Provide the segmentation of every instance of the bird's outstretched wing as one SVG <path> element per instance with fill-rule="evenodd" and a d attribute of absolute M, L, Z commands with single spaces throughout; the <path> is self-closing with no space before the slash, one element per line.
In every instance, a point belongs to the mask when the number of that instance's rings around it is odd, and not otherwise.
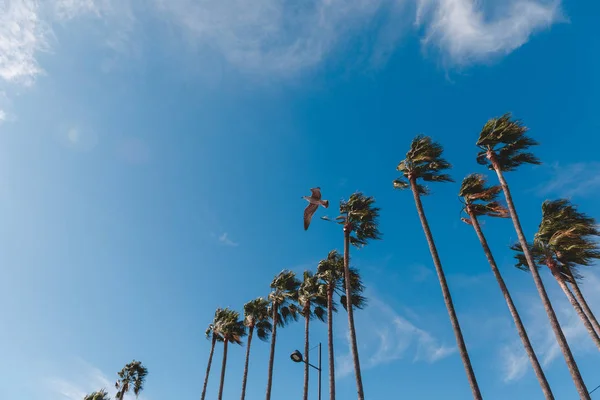
<path fill-rule="evenodd" d="M 315 187 L 317 188 L 311 188 L 311 197 L 312 197 L 316 200 L 320 200 L 321 198 L 321 192 L 319 187 Z"/>
<path fill-rule="evenodd" d="M 307 230 L 310 224 L 312 218 L 314 214 L 318 208 L 318 204 L 308 204 L 304 211 L 304 229 Z"/>

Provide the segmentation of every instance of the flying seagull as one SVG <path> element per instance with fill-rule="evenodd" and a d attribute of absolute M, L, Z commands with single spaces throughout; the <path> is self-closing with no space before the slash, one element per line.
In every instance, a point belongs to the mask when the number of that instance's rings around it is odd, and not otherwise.
<path fill-rule="evenodd" d="M 329 204 L 329 200 L 321 200 L 321 192 L 319 187 L 311 188 L 311 196 L 303 196 L 301 197 L 309 202 L 304 211 L 304 229 L 307 230 L 310 224 L 311 220 L 319 205 L 328 208 Z"/>

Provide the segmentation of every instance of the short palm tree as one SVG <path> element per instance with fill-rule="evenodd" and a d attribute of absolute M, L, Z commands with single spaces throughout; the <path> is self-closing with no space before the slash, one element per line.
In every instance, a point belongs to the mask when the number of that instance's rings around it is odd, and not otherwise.
<path fill-rule="evenodd" d="M 328 345 L 329 373 L 330 400 L 335 400 L 335 371 L 334 356 L 333 333 L 333 312 L 337 312 L 336 303 L 333 296 L 337 294 L 340 298 L 340 301 L 344 308 L 347 307 L 345 286 L 344 269 L 344 258 L 336 250 L 332 250 L 325 259 L 319 262 L 317 269 L 317 274 L 323 283 L 325 287 L 327 298 Z M 354 268 L 350 268 L 351 296 L 353 308 L 363 308 L 366 303 L 366 299 L 362 295 L 364 288 L 358 271 Z"/>
<path fill-rule="evenodd" d="M 203 385 L 203 390 L 201 396 L 201 400 L 205 400 L 208 381 L 210 373 L 215 346 L 216 342 L 223 340 L 218 331 L 218 327 L 225 314 L 223 308 L 218 308 L 215 312 L 213 320 L 209 325 L 205 332 L 206 338 L 211 340 L 211 348 L 209 353 L 209 357 L 205 375 L 205 379 Z"/>
<path fill-rule="evenodd" d="M 303 280 L 298 290 L 298 299 L 299 313 L 305 318 L 305 337 L 304 356 L 305 360 L 304 365 L 304 382 L 303 399 L 308 400 L 309 366 L 309 323 L 312 318 L 315 317 L 324 322 L 326 313 L 327 301 L 327 296 L 325 292 L 325 287 L 321 282 L 318 275 L 314 275 L 309 271 L 305 271 L 303 275 Z"/>
<path fill-rule="evenodd" d="M 595 321 L 595 317 L 577 285 L 577 299 L 566 284 L 570 282 L 575 290 L 576 280 L 579 275 L 576 270 L 578 266 L 588 266 L 596 259 L 600 259 L 600 253 L 598 243 L 592 238 L 600 236 L 595 220 L 580 212 L 567 200 L 562 199 L 554 201 L 545 201 L 542 206 L 542 219 L 532 245 L 528 246 L 536 265 L 543 265 L 547 266 L 585 326 L 590 336 L 600 350 L 600 339 L 588 315 Z M 522 268 L 528 266 L 520 245 L 516 245 L 512 248 L 517 251 L 518 267 Z M 584 311 L 584 304 L 588 311 Z"/>
<path fill-rule="evenodd" d="M 297 309 L 296 304 L 300 282 L 296 277 L 294 272 L 287 270 L 282 270 L 273 280 L 270 285 L 271 291 L 268 296 L 269 302 L 269 312 L 271 316 L 272 324 L 271 344 L 269 361 L 268 378 L 266 393 L 266 400 L 270 400 L 271 396 L 274 359 L 277 335 L 277 328 L 285 326 L 290 320 L 297 320 Z"/>
<path fill-rule="evenodd" d="M 463 199 L 463 210 L 469 217 L 462 220 L 473 227 L 479 240 L 506 302 L 524 347 L 529 358 L 546 399 L 554 399 L 553 394 L 540 364 L 527 334 L 526 330 L 494 258 L 480 226 L 478 218 L 484 216 L 508 218 L 508 210 L 496 200 L 501 190 L 501 186 L 488 186 L 484 176 L 476 174 L 470 174 L 463 181 L 458 195 Z"/>
<path fill-rule="evenodd" d="M 103 389 L 99 391 L 89 394 L 84 397 L 84 400 L 110 400 L 110 398 L 106 390 Z"/>
<path fill-rule="evenodd" d="M 139 361 L 134 360 L 125 366 L 118 374 L 119 378 L 115 384 L 115 387 L 118 391 L 115 397 L 118 400 L 124 400 L 124 396 L 132 389 L 137 399 L 140 392 L 142 391 L 148 371 L 146 367 Z"/>
<path fill-rule="evenodd" d="M 375 202 L 374 198 L 370 196 L 366 196 L 359 192 L 352 194 L 348 200 L 342 200 L 340 203 L 340 215 L 336 217 L 334 221 L 343 226 L 344 238 L 344 278 L 346 282 L 351 282 L 350 263 L 350 245 L 360 248 L 366 246 L 370 240 L 377 240 L 381 238 L 381 234 L 378 225 L 378 221 L 380 209 L 374 206 Z M 364 391 L 358 351 L 353 308 L 349 306 L 353 304 L 351 284 L 345 286 L 346 295 L 345 300 L 348 317 L 349 331 L 351 350 L 355 372 L 358 400 L 364 400 Z M 323 219 L 332 221 L 329 218 L 323 217 Z"/>
<path fill-rule="evenodd" d="M 244 305 L 244 323 L 248 330 L 248 336 L 242 388 L 241 400 L 245 400 L 245 396 L 248 372 L 250 352 L 251 344 L 255 329 L 258 338 L 263 341 L 268 340 L 272 329 L 272 325 L 270 321 L 269 310 L 269 301 L 261 297 L 260 297 L 249 302 Z"/>
<path fill-rule="evenodd" d="M 477 156 L 477 162 L 495 171 L 502 188 L 508 208 L 519 242 L 523 249 L 527 265 L 532 275 L 536 288 L 541 299 L 557 341 L 562 352 L 575 385 L 581 399 L 591 399 L 557 318 L 526 241 L 512 197 L 509 187 L 504 177 L 504 172 L 514 171 L 523 164 L 540 164 L 540 160 L 528 149 L 538 143 L 527 135 L 528 129 L 520 121 L 512 119 L 511 114 L 507 113 L 500 117 L 491 119 L 483 126 L 476 144 L 480 150 Z"/>
<path fill-rule="evenodd" d="M 478 384 L 471 363 L 447 282 L 429 225 L 421 201 L 421 196 L 430 194 L 427 187 L 419 183 L 419 179 L 428 182 L 453 182 L 452 178 L 443 171 L 451 168 L 451 164 L 442 157 L 443 150 L 442 146 L 427 136 L 417 135 L 413 140 L 404 160 L 399 163 L 397 169 L 403 176 L 393 181 L 394 189 L 408 189 L 412 191 L 417 210 L 429 247 L 440 284 L 443 296 L 455 336 L 461 358 L 464 365 L 472 392 L 475 399 L 482 399 Z"/>
<path fill-rule="evenodd" d="M 227 308 L 223 310 L 223 315 L 218 324 L 217 329 L 219 335 L 222 339 L 223 345 L 223 355 L 221 375 L 220 385 L 219 389 L 218 400 L 222 400 L 228 352 L 228 343 L 232 343 L 240 345 L 242 344 L 242 338 L 246 335 L 246 331 L 244 323 L 240 318 L 239 312 Z"/>

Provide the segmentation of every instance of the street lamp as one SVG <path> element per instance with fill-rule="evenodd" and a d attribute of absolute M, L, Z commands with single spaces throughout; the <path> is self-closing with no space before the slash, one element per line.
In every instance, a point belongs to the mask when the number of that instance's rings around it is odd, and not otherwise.
<path fill-rule="evenodd" d="M 290 356 L 291 360 L 297 363 L 302 362 L 306 363 L 311 367 L 315 369 L 319 372 L 318 379 L 318 399 L 321 400 L 321 376 L 322 372 L 321 363 L 321 342 L 318 346 L 319 351 L 318 362 L 318 367 L 311 364 L 304 360 L 302 354 L 299 350 L 295 350 Z"/>

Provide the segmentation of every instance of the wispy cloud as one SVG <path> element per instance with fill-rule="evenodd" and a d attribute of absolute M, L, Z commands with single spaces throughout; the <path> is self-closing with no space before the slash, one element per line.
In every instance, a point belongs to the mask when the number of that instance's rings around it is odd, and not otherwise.
<path fill-rule="evenodd" d="M 116 378 L 116 373 L 114 380 L 109 379 L 107 375 L 97 368 L 82 360 L 76 360 L 73 364 L 77 367 L 72 369 L 70 378 L 58 377 L 49 377 L 44 380 L 45 385 L 51 394 L 49 397 L 53 398 L 52 394 L 59 395 L 61 399 L 76 400 L 81 400 L 85 395 L 105 388 L 111 398 L 115 398 L 116 392 L 114 385 Z M 135 395 L 129 394 L 125 396 L 125 400 L 131 400 L 135 399 Z M 143 395 L 138 398 L 144 400 Z"/>
<path fill-rule="evenodd" d="M 535 32 L 561 20 L 560 0 L 498 0 L 487 2 L 485 7 L 477 0 L 313 0 L 299 5 L 277 0 L 261 0 L 250 2 L 243 0 L 222 1 L 218 0 L 156 0 L 140 2 L 128 0 L 12 0 L 0 2 L 0 79 L 30 85 L 43 71 L 37 57 L 40 52 L 51 50 L 50 43 L 57 43 L 52 28 L 57 23 L 66 23 L 84 16 L 102 20 L 103 43 L 121 53 L 135 53 L 137 40 L 141 30 L 138 15 L 155 15 L 173 28 L 176 35 L 200 49 L 204 61 L 210 56 L 218 56 L 238 69 L 263 74 L 286 76 L 317 66 L 339 55 L 354 40 L 362 40 L 366 31 L 372 40 L 366 51 L 368 57 L 384 61 L 393 51 L 399 39 L 416 26 L 424 33 L 423 46 L 438 48 L 450 65 L 483 62 L 495 56 L 509 53 L 527 42 Z"/>
<path fill-rule="evenodd" d="M 361 368 L 369 369 L 408 357 L 414 362 L 422 362 L 433 363 L 454 353 L 455 347 L 443 344 L 432 333 L 420 328 L 395 311 L 388 305 L 371 293 L 366 293 L 369 300 L 368 311 L 356 313 L 355 317 L 356 323 L 357 335 L 360 339 L 359 343 L 361 358 Z M 349 374 L 354 370 L 350 353 L 338 355 L 336 362 L 336 373 L 340 378 Z"/>
<path fill-rule="evenodd" d="M 524 304 L 530 305 L 522 316 L 525 322 L 529 335 L 539 359 L 543 366 L 549 365 L 561 356 L 561 352 L 549 323 L 545 312 L 537 295 L 533 293 L 523 300 Z M 597 351 L 583 324 L 562 292 L 553 281 L 548 281 L 547 289 L 564 333 L 572 351 L 577 354 L 592 353 Z M 530 370 L 530 363 L 519 339 L 502 345 L 499 351 L 500 359 L 504 380 L 508 382 L 520 379 Z M 600 293 L 594 289 L 600 286 L 600 277 L 587 271 L 584 275 L 584 283 L 580 286 L 591 308 L 600 309 Z"/>
<path fill-rule="evenodd" d="M 423 282 L 427 280 L 432 276 L 433 276 L 434 272 L 433 270 L 423 265 L 419 264 L 414 266 L 411 269 L 412 277 L 413 281 L 418 282 Z"/>
<path fill-rule="evenodd" d="M 4 110 L 0 109 L 0 124 L 5 121 L 7 117 L 6 116 L 6 112 Z"/>
<path fill-rule="evenodd" d="M 551 194 L 569 198 L 574 197 L 583 197 L 600 192 L 600 162 L 581 162 L 569 164 L 564 164 L 556 163 L 546 168 L 550 175 L 549 180 L 543 184 L 538 186 L 535 190 L 539 195 L 544 196 Z"/>
<path fill-rule="evenodd" d="M 239 243 L 235 242 L 231 239 L 230 238 L 228 233 L 227 232 L 223 232 L 218 238 L 218 241 L 223 244 L 227 246 L 235 247 L 239 245 Z"/>
<path fill-rule="evenodd" d="M 546 28 L 562 18 L 559 0 L 506 0 L 488 3 L 489 7 L 485 9 L 483 2 L 472 0 L 418 0 L 417 23 L 425 25 L 426 35 L 423 40 L 425 45 L 438 47 L 450 63 L 465 64 L 486 61 L 497 56 L 507 54 L 520 47 L 527 42 L 532 34 L 541 29 Z"/>

